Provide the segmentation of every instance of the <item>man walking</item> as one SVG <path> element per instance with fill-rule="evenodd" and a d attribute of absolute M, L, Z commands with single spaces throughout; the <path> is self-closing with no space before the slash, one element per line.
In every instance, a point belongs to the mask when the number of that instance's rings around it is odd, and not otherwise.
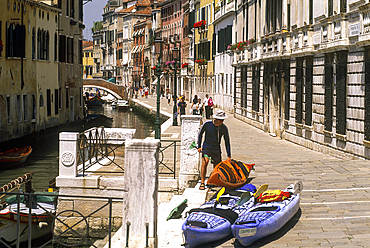
<path fill-rule="evenodd" d="M 210 106 L 209 108 L 208 103 L 209 97 L 208 99 L 208 95 L 207 93 L 203 102 L 203 107 L 204 105 L 205 111 L 206 119 L 210 119 Z"/>
<path fill-rule="evenodd" d="M 228 157 L 227 160 L 231 163 L 231 152 L 229 136 L 228 129 L 224 123 L 223 125 L 224 120 L 228 118 L 223 110 L 217 110 L 213 116 L 213 120 L 206 121 L 203 125 L 198 135 L 198 153 L 202 152 L 201 182 L 199 189 L 204 191 L 205 187 L 205 179 L 207 167 L 211 157 L 214 167 L 221 162 L 221 149 L 220 145 L 222 136 L 224 137 L 225 145 Z M 203 132 L 205 135 L 205 139 L 201 148 Z"/>

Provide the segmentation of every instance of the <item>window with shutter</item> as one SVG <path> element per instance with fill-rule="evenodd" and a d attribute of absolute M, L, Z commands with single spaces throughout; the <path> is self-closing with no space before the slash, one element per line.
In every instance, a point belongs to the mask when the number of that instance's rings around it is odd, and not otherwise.
<path fill-rule="evenodd" d="M 313 81 L 313 56 L 310 56 L 306 57 L 306 71 L 305 90 L 305 125 L 310 126 L 312 126 L 312 107 L 313 87 L 312 85 Z"/>
<path fill-rule="evenodd" d="M 283 62 L 285 75 L 284 76 L 284 80 L 285 98 L 285 120 L 289 120 L 290 116 L 290 60 L 284 60 Z"/>
<path fill-rule="evenodd" d="M 325 77 L 324 75 L 325 81 L 325 114 L 324 127 L 326 131 L 332 131 L 332 127 L 333 99 L 333 54 L 331 53 L 327 53 L 329 54 L 325 54 Z"/>
<path fill-rule="evenodd" d="M 369 46 L 365 48 L 365 106 L 364 135 L 364 139 L 368 141 L 370 141 L 370 46 Z"/>
<path fill-rule="evenodd" d="M 303 97 L 303 58 L 301 57 L 296 59 L 296 104 L 296 123 L 298 123 L 302 124 L 302 117 Z"/>
<path fill-rule="evenodd" d="M 337 57 L 336 61 L 338 62 L 336 65 L 336 133 L 344 135 L 346 134 L 346 104 L 347 92 L 346 88 L 347 82 L 347 65 L 348 51 L 337 51 Z"/>

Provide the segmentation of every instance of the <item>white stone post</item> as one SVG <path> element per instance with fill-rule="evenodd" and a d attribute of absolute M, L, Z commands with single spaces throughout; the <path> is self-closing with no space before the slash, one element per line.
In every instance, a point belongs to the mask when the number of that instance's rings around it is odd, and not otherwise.
<path fill-rule="evenodd" d="M 199 178 L 199 154 L 197 149 L 195 148 L 190 149 L 190 146 L 194 140 L 197 143 L 200 126 L 201 116 L 195 115 L 182 115 L 180 119 L 181 119 L 181 150 L 180 161 L 179 184 L 179 188 L 181 192 L 186 188 L 195 186 Z"/>
<path fill-rule="evenodd" d="M 126 247 L 127 223 L 130 223 L 129 228 L 129 247 L 145 247 L 146 237 L 146 224 L 149 228 L 149 247 L 157 248 L 157 231 L 158 201 L 158 156 L 160 144 L 159 140 L 155 139 L 148 139 L 142 140 L 134 139 L 132 140 L 126 140 L 125 147 L 125 161 L 124 165 L 125 173 L 125 183 L 124 187 L 127 192 L 127 198 L 124 200 L 122 226 L 122 235 L 124 248 Z"/>
<path fill-rule="evenodd" d="M 77 142 L 79 133 L 77 132 L 61 132 L 59 135 L 59 176 L 66 177 L 76 177 L 77 175 Z"/>

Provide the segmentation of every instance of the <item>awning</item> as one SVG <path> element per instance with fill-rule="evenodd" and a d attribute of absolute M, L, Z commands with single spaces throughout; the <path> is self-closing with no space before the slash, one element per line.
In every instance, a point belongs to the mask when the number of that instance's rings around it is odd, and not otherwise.
<path fill-rule="evenodd" d="M 144 29 L 142 29 L 139 31 L 139 35 L 141 35 L 144 31 Z"/>
<path fill-rule="evenodd" d="M 140 47 L 140 45 L 138 45 L 137 47 L 136 45 L 135 51 L 134 49 L 133 53 L 137 53 L 137 52 Z"/>
<path fill-rule="evenodd" d="M 136 53 L 138 53 L 142 51 L 144 46 L 140 45 L 139 45 L 137 50 Z"/>
<path fill-rule="evenodd" d="M 137 33 L 139 31 L 135 31 L 132 35 L 133 38 Z"/>
<path fill-rule="evenodd" d="M 131 53 L 135 53 L 135 49 L 136 50 L 138 46 L 134 46 L 131 51 Z"/>

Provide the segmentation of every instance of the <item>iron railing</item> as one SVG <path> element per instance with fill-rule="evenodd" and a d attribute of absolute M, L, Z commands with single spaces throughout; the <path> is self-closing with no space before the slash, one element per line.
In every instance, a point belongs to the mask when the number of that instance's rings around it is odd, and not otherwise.
<path fill-rule="evenodd" d="M 159 156 L 159 174 L 166 175 L 173 175 L 173 178 L 176 178 L 176 167 L 179 162 L 178 158 L 180 158 L 180 149 L 176 148 L 182 145 L 180 140 L 164 140 L 162 139 L 160 143 Z"/>
<path fill-rule="evenodd" d="M 38 197 L 43 196 L 51 197 L 50 193 L 37 194 L 33 193 L 19 193 L 1 193 L 5 195 L 16 196 L 16 210 L 8 214 L 4 210 L 9 209 L 9 204 L 6 204 L 0 216 L 0 247 L 26 247 L 30 248 L 39 247 L 49 247 L 56 245 L 66 247 L 85 246 L 98 248 L 94 242 L 95 240 L 91 235 L 91 225 L 95 222 L 90 219 L 96 217 L 100 211 L 106 213 L 106 208 L 108 208 L 108 216 L 102 217 L 108 219 L 108 229 L 105 225 L 101 227 L 105 230 L 104 236 L 108 236 L 108 247 L 110 248 L 112 244 L 112 234 L 118 230 L 121 225 L 113 225 L 112 221 L 114 216 L 112 216 L 113 202 L 122 202 L 122 198 L 90 196 L 60 195 L 55 194 L 55 201 L 51 204 L 55 204 L 55 209 L 52 210 L 47 208 L 41 203 L 34 200 Z M 100 202 L 91 212 L 86 212 L 86 208 L 83 209 L 83 204 L 74 204 L 74 209 L 65 209 L 58 213 L 55 211 L 57 202 L 64 199 L 69 200 L 89 201 Z M 45 233 L 34 242 L 35 232 L 43 228 L 48 228 L 49 233 Z M 6 232 L 2 229 L 5 225 L 6 229 L 13 228 L 12 231 L 15 237 L 6 237 Z M 38 215 L 31 211 L 37 207 L 44 214 Z M 102 220 L 101 225 L 106 224 Z M 55 227 L 59 227 L 58 232 Z M 104 230 L 99 230 L 99 232 L 103 232 Z"/>
<path fill-rule="evenodd" d="M 89 129 L 79 134 L 78 139 L 77 158 L 78 156 L 78 169 L 79 173 L 83 176 L 85 175 L 87 169 L 96 164 L 107 166 L 112 164 L 120 169 L 119 171 L 99 171 L 103 173 L 120 173 L 124 172 L 123 166 L 119 164 L 116 159 L 116 153 L 117 149 L 121 149 L 125 144 L 125 140 L 121 139 L 112 139 L 108 137 L 104 127 L 98 127 Z"/>
<path fill-rule="evenodd" d="M 123 160 L 120 163 L 118 157 L 124 158 L 122 156 L 117 156 L 117 150 L 121 149 L 123 154 L 123 149 L 125 145 L 125 140 L 121 139 L 113 139 L 108 136 L 104 127 L 99 127 L 95 128 L 92 128 L 79 134 L 78 141 L 78 150 L 77 154 L 78 158 L 78 170 L 81 176 L 86 175 L 87 170 L 95 164 L 105 165 L 104 166 L 112 165 L 120 169 L 116 171 L 111 170 L 107 171 L 103 171 L 99 168 L 99 172 L 104 173 L 124 173 Z M 176 178 L 176 167 L 179 166 L 180 150 L 178 148 L 181 144 L 181 140 L 176 140 L 162 139 L 160 143 L 159 156 L 159 175 L 170 175 Z"/>

